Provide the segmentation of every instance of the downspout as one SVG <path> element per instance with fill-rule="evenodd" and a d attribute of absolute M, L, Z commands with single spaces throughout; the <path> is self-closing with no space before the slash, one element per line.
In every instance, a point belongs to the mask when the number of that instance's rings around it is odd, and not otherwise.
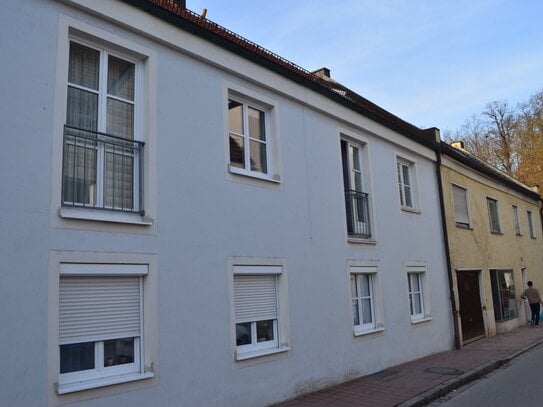
<path fill-rule="evenodd" d="M 460 338 L 458 322 L 458 311 L 456 305 L 453 277 L 451 262 L 449 242 L 444 200 L 443 187 L 441 174 L 442 156 L 439 129 L 435 128 L 425 129 L 428 134 L 432 134 L 435 140 L 436 166 L 436 171 L 439 197 L 441 218 L 443 232 L 446 263 L 449 288 L 449 293 L 453 319 L 454 339 L 455 348 L 459 350 L 463 347 Z"/>

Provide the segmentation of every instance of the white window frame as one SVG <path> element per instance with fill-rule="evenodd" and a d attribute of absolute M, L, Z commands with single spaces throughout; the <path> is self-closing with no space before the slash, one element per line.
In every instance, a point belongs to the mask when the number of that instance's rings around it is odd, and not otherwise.
<path fill-rule="evenodd" d="M 281 183 L 279 144 L 279 137 L 276 124 L 276 120 L 278 113 L 277 102 L 261 94 L 242 87 L 236 84 L 226 83 L 225 123 L 226 129 L 226 146 L 227 166 L 229 174 L 246 176 L 252 179 L 261 180 L 276 183 Z M 252 170 L 250 166 L 250 144 L 248 116 L 248 107 L 255 109 L 264 113 L 264 123 L 267 171 L 263 172 Z M 230 131 L 230 127 L 228 106 L 230 99 L 243 105 L 243 134 L 234 133 Z M 244 142 L 244 167 L 242 168 L 232 165 L 230 154 L 230 134 L 243 138 Z"/>
<path fill-rule="evenodd" d="M 517 236 L 521 236 L 522 235 L 521 230 L 520 219 L 518 206 L 516 205 L 512 205 L 513 219 L 514 227 L 515 229 L 515 233 Z"/>
<path fill-rule="evenodd" d="M 415 161 L 401 154 L 396 154 L 396 179 L 400 205 L 402 210 L 408 212 L 420 213 L 420 206 L 418 186 L 418 178 L 416 165 Z M 407 184 L 404 175 L 403 168 L 406 168 L 409 175 L 409 181 Z M 406 187 L 408 188 L 411 201 L 411 206 L 407 202 Z"/>
<path fill-rule="evenodd" d="M 457 227 L 464 228 L 471 228 L 472 226 L 471 219 L 471 215 L 469 201 L 469 193 L 468 189 L 458 184 L 452 183 L 451 187 L 453 202 L 453 207 L 455 215 L 455 222 Z M 459 216 L 459 209 L 456 205 L 455 194 L 455 190 L 463 190 L 465 194 L 465 202 L 466 212 L 465 214 L 467 222 Z"/>
<path fill-rule="evenodd" d="M 527 210 L 527 218 L 530 236 L 531 238 L 536 239 L 536 233 L 533 221 L 533 212 L 529 210 Z"/>
<path fill-rule="evenodd" d="M 248 364 L 257 363 L 280 357 L 290 350 L 289 320 L 288 315 L 288 294 L 286 268 L 286 263 L 283 259 L 272 258 L 234 257 L 229 259 L 231 274 L 230 282 L 231 304 L 232 338 L 234 361 L 236 367 L 242 367 Z M 236 312 L 234 300 L 235 277 L 244 275 L 263 276 L 274 276 L 276 284 L 277 314 L 273 328 L 274 336 L 273 340 L 258 343 L 253 340 L 251 344 L 236 346 Z M 251 337 L 256 340 L 256 321 L 246 321 L 251 323 Z"/>
<path fill-rule="evenodd" d="M 375 314 L 374 279 L 375 273 L 351 273 L 351 288 L 353 292 L 352 300 L 357 302 L 358 305 L 355 310 L 353 305 L 353 311 L 359 322 L 359 324 L 355 324 L 355 329 L 361 331 L 372 330 L 376 329 Z M 369 300 L 370 306 L 370 314 L 371 320 L 365 323 L 363 320 L 363 304 L 365 300 Z M 369 294 L 365 296 L 361 294 L 363 281 L 360 280 L 367 279 L 369 290 Z"/>
<path fill-rule="evenodd" d="M 68 81 L 68 76 L 66 79 L 66 89 L 71 88 L 79 89 L 97 95 L 98 99 L 97 116 L 98 114 L 97 122 L 98 126 L 96 131 L 106 134 L 107 114 L 107 103 L 108 99 L 118 100 L 124 103 L 128 103 L 134 106 L 133 136 L 135 141 L 142 141 L 141 131 L 142 111 L 141 93 L 143 68 L 140 60 L 136 59 L 129 55 L 121 53 L 113 49 L 74 35 L 69 35 L 68 49 L 71 43 L 75 43 L 93 50 L 99 52 L 99 66 L 98 71 L 99 75 L 98 90 L 91 89 Z M 109 55 L 131 63 L 135 65 L 134 94 L 134 101 L 132 101 L 108 94 L 107 88 L 108 70 L 109 66 L 108 63 Z M 104 190 L 105 154 L 103 146 L 98 146 L 97 149 L 95 203 L 97 207 L 105 209 L 117 209 L 105 205 L 103 195 Z M 136 212 L 143 208 L 139 208 L 140 196 L 140 182 L 143 182 L 139 178 L 140 171 L 139 166 L 139 162 L 134 155 L 132 177 L 134 206 L 133 211 Z M 89 205 L 81 204 L 76 203 L 73 207 L 80 207 L 89 209 Z"/>
<path fill-rule="evenodd" d="M 345 191 L 347 190 L 359 192 L 367 194 L 367 215 L 368 217 L 367 222 L 360 222 L 356 219 L 354 219 L 359 211 L 353 207 L 352 215 L 353 217 L 353 227 L 357 230 L 368 232 L 369 237 L 358 236 L 355 234 L 350 235 L 347 230 L 348 241 L 356 243 L 374 243 L 376 239 L 375 223 L 373 219 L 373 210 L 370 178 L 368 174 L 370 168 L 369 163 L 368 144 L 365 140 L 361 140 L 357 137 L 340 129 L 340 143 L 342 182 Z M 351 149 L 356 149 L 358 153 L 359 168 L 355 168 L 353 160 L 350 153 Z M 342 143 L 345 143 L 347 147 L 347 162 L 344 161 Z M 348 179 L 348 185 L 346 185 L 345 174 L 345 165 L 347 165 Z M 360 175 L 360 185 L 356 185 L 356 174 Z M 344 191 L 344 199 L 348 199 L 347 198 Z M 346 220 L 349 216 L 346 212 Z M 347 211 L 347 204 L 345 208 Z"/>
<path fill-rule="evenodd" d="M 55 227 L 103 230 L 114 228 L 118 230 L 130 230 L 136 233 L 148 234 L 157 232 L 153 219 L 156 214 L 156 168 L 153 164 L 156 160 L 156 139 L 148 136 L 156 132 L 157 118 L 155 110 L 148 106 L 156 106 L 156 97 L 157 55 L 155 51 L 124 37 L 65 15 L 59 15 L 56 79 L 55 83 L 54 136 L 54 144 L 52 154 L 52 171 L 50 221 Z M 145 217 L 138 213 L 96 209 L 82 206 L 62 206 L 63 146 L 63 135 L 66 122 L 67 88 L 70 40 L 95 48 L 104 48 L 120 58 L 138 63 L 136 69 L 134 127 L 134 140 L 145 141 L 145 169 L 143 179 L 138 180 L 144 192 L 142 207 L 137 209 L 145 211 Z M 131 225 L 140 225 L 146 227 L 136 231 Z M 87 221 L 97 221 L 92 223 Z"/>
<path fill-rule="evenodd" d="M 406 264 L 407 283 L 408 303 L 411 321 L 412 324 L 416 324 L 429 321 L 432 319 L 430 312 L 429 289 L 429 285 L 427 279 L 427 267 L 425 263 L 413 262 Z M 420 296 L 421 304 L 421 313 L 413 313 L 412 300 L 415 295 Z M 412 278 L 418 279 L 420 289 L 418 291 L 412 290 Z"/>
<path fill-rule="evenodd" d="M 143 282 L 149 272 L 149 265 L 142 264 L 67 263 L 62 262 L 59 266 L 59 282 L 64 277 L 74 276 L 105 277 L 109 276 L 122 277 L 135 277 L 139 278 L 140 292 L 140 335 L 134 338 L 134 362 L 123 365 L 108 367 L 103 366 L 103 340 L 88 340 L 94 342 L 95 356 L 95 369 L 86 370 L 61 374 L 59 369 L 57 394 L 63 394 L 121 383 L 150 378 L 154 377 L 154 372 L 146 371 L 143 361 L 145 360 L 144 329 L 143 321 L 144 307 L 143 301 L 144 295 Z M 60 359 L 56 362 L 60 364 Z M 60 355 L 60 351 L 56 354 Z"/>
<path fill-rule="evenodd" d="M 351 312 L 351 321 L 354 336 L 360 336 L 380 332 L 384 330 L 383 312 L 380 282 L 377 265 L 375 265 L 360 261 L 350 261 L 348 266 L 349 276 L 349 300 Z M 370 296 L 363 297 L 361 296 L 353 296 L 353 284 L 357 285 L 357 292 L 360 293 L 357 275 L 361 275 L 368 276 L 370 285 Z M 371 313 L 373 322 L 364 324 L 362 321 L 360 299 L 369 299 L 372 307 Z M 358 301 L 358 307 L 354 310 L 354 301 Z M 355 316 L 358 317 L 359 324 L 355 326 Z"/>
<path fill-rule="evenodd" d="M 488 196 L 486 197 L 489 219 L 490 232 L 494 234 L 502 234 L 501 222 L 500 221 L 498 201 L 497 199 Z M 492 211 L 495 210 L 495 212 Z"/>

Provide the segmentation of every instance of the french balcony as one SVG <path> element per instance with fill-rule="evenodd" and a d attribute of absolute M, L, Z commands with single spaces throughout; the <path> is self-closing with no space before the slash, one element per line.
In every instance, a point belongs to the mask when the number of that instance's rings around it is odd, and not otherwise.
<path fill-rule="evenodd" d="M 87 130 L 65 125 L 64 129 L 63 144 L 62 207 L 71 207 L 114 211 L 144 215 L 143 204 L 143 172 L 144 142 L 119 137 L 95 131 Z"/>
<path fill-rule="evenodd" d="M 371 239 L 371 229 L 369 213 L 368 194 L 362 192 L 351 190 L 345 190 L 345 199 L 347 224 L 348 236 L 356 238 L 367 239 Z"/>

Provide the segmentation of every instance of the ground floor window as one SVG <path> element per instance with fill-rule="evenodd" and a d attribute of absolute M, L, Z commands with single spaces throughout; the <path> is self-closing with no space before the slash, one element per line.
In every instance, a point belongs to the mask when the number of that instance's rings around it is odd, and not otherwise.
<path fill-rule="evenodd" d="M 60 266 L 58 308 L 58 332 L 59 368 L 58 393 L 60 394 L 147 377 L 153 375 L 145 375 L 142 360 L 144 333 L 143 334 L 144 280 L 148 274 L 148 265 L 84 264 L 66 264 Z"/>
<path fill-rule="evenodd" d="M 235 351 L 236 362 L 285 352 L 289 350 L 288 325 L 288 298 L 286 272 L 281 262 L 277 259 L 272 259 L 270 264 L 265 263 L 271 259 L 265 258 L 234 258 L 242 264 L 232 264 L 232 311 Z"/>
<path fill-rule="evenodd" d="M 496 321 L 502 321 L 517 317 L 518 316 L 513 271 L 511 270 L 497 270 L 495 269 L 490 271 L 492 294 L 495 318 Z"/>

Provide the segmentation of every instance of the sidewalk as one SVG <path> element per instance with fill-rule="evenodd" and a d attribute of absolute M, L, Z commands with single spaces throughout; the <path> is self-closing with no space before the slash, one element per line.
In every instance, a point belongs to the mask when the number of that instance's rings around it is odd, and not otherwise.
<path fill-rule="evenodd" d="M 495 369 L 533 347 L 543 343 L 543 327 L 537 328 L 527 326 L 518 328 L 508 333 L 500 334 L 493 338 L 487 338 L 468 345 L 461 350 L 452 350 L 435 354 L 407 363 L 389 368 L 380 372 L 312 393 L 276 405 L 275 407 L 344 407 L 359 406 L 386 407 L 397 406 L 406 407 L 423 406 L 443 395 Z"/>

